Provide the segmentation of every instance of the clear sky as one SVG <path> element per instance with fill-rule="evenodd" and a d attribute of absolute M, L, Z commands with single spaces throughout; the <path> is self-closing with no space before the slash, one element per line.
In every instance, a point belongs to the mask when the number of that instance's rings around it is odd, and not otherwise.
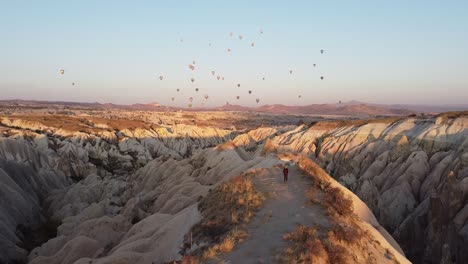
<path fill-rule="evenodd" d="M 220 105 L 228 101 L 234 104 L 255 105 L 255 98 L 261 98 L 261 104 L 282 103 L 292 105 L 356 100 L 378 103 L 448 104 L 449 103 L 468 103 L 468 1 L 395 0 L 391 1 L 276 1 L 270 0 L 202 1 L 20 1 L 0 0 L 0 99 L 24 99 L 122 103 L 126 104 L 156 102 L 169 105 L 187 105 L 189 97 L 194 97 L 194 106 L 203 102 L 202 95 L 210 95 L 207 105 Z M 217 81 L 211 74 L 211 69 L 225 77 L 225 81 Z M 195 60 L 195 71 L 190 71 L 187 65 Z M 61 68 L 66 69 L 63 77 L 58 73 Z M 190 83 L 190 77 L 195 77 L 195 83 Z M 159 75 L 163 75 L 165 80 L 159 81 Z M 255 41 L 255 47 L 250 46 L 250 41 Z M 241 33 L 243 40 L 236 38 Z M 233 49 L 230 55 L 226 48 Z M 249 97 L 248 90 L 254 91 Z"/>

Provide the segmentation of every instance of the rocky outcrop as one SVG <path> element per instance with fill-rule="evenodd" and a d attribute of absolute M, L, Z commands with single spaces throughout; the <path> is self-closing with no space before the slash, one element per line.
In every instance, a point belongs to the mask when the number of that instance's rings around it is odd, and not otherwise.
<path fill-rule="evenodd" d="M 441 117 L 432 119 L 416 119 L 374 120 L 366 122 L 324 122 L 315 124 L 309 127 L 304 126 L 278 136 L 271 140 L 269 148 L 274 148 L 278 153 L 291 151 L 304 153 L 317 160 L 331 175 L 353 191 L 372 209 L 378 220 L 397 240 L 402 246 L 410 260 L 419 263 L 437 263 L 445 257 L 458 263 L 465 263 L 468 257 L 460 245 L 467 242 L 466 231 L 468 227 L 466 212 L 468 190 L 466 186 L 468 171 L 468 118 L 461 117 L 445 119 Z"/>
<path fill-rule="evenodd" d="M 58 119 L 47 126 L 38 121 L 24 120 L 20 117 L 10 117 L 8 118 L 0 118 L 0 124 L 9 128 L 9 137 L 22 140 L 51 157 L 55 169 L 62 172 L 71 177 L 76 181 L 92 174 L 97 174 L 103 176 L 113 174 L 125 175 L 135 171 L 157 157 L 167 155 L 175 158 L 188 157 L 200 149 L 212 147 L 232 139 L 237 132 L 210 127 L 204 127 L 184 125 L 140 127 L 130 127 L 119 130 L 115 130 L 107 125 L 98 123 L 93 123 L 88 119 L 82 132 L 70 130 L 63 128 L 64 122 L 60 122 L 60 117 L 54 117 Z M 83 120 L 78 118 L 68 118 L 65 124 L 71 128 L 83 127 Z"/>
<path fill-rule="evenodd" d="M 93 119 L 89 116 L 66 119 L 62 122 L 45 118 L 41 122 L 13 116 L 0 118 L 0 190 L 2 194 L 0 220 L 0 243 L 5 252 L 0 261 L 25 260 L 29 248 L 23 244 L 26 234 L 50 220 L 59 224 L 56 237 L 29 252 L 30 263 L 90 263 L 112 263 L 118 261 L 157 263 L 179 258 L 178 247 L 183 240 L 183 236 L 200 217 L 197 207 L 197 201 L 220 183 L 233 176 L 252 170 L 271 167 L 280 162 L 269 153 L 302 153 L 315 160 L 342 184 L 350 189 L 371 209 L 376 221 L 392 234 L 401 246 L 409 259 L 417 263 L 447 261 L 462 263 L 468 258 L 463 247 L 468 240 L 468 211 L 467 207 L 468 179 L 468 120 L 464 117 L 449 118 L 364 120 L 319 122 L 311 125 L 262 127 L 247 131 L 240 131 L 177 123 L 162 115 L 146 115 L 152 124 L 112 122 L 106 119 Z M 102 115 L 119 115 L 111 111 Z M 138 113 L 119 113 L 134 116 Z"/>
<path fill-rule="evenodd" d="M 13 260 L 22 261 L 26 258 L 27 252 L 24 248 L 26 243 L 31 242 L 30 233 L 39 227 L 45 222 L 47 217 L 41 209 L 41 203 L 52 190 L 63 188 L 68 185 L 67 179 L 64 175 L 53 170 L 50 161 L 47 156 L 21 141 L 0 138 L 0 246 L 2 249 L 2 254 L 0 254 L 0 262 L 5 263 Z"/>
<path fill-rule="evenodd" d="M 172 259 L 180 259 L 179 248 L 185 235 L 200 218 L 196 202 L 218 184 L 229 178 L 249 170 L 264 167 L 270 167 L 276 164 L 278 159 L 259 157 L 246 161 L 240 157 L 235 146 L 230 148 L 210 148 L 197 151 L 189 158 L 183 159 L 166 156 L 155 159 L 128 177 L 118 177 L 90 175 L 69 188 L 52 192 L 44 203 L 53 219 L 62 223 L 57 230 L 57 236 L 41 246 L 31 251 L 29 255 L 30 263 L 60 262 L 79 259 L 78 263 L 88 263 L 90 259 L 95 263 L 114 263 L 120 261 L 127 261 L 133 263 L 163 263 Z M 85 245 L 84 240 L 88 241 L 94 246 Z M 75 253 L 67 252 L 74 249 Z"/>

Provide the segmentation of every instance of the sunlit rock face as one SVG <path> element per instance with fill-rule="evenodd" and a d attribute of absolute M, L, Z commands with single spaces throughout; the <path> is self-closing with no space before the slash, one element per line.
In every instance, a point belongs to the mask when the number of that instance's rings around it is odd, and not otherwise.
<path fill-rule="evenodd" d="M 190 113 L 188 117 L 178 113 L 170 116 L 148 112 L 103 111 L 93 113 L 93 117 L 80 112 L 66 117 L 46 114 L 30 117 L 13 115 L 0 117 L 0 192 L 4 198 L 0 202 L 0 242 L 5 251 L 0 262 L 15 260 L 40 263 L 111 263 L 124 260 L 134 263 L 160 263 L 179 258 L 179 248 L 184 236 L 201 217 L 197 207 L 198 200 L 223 181 L 247 171 L 269 168 L 280 162 L 275 154 L 303 154 L 314 159 L 336 179 L 353 192 L 371 209 L 377 221 L 393 235 L 411 261 L 418 263 L 454 260 L 461 263 L 468 258 L 464 246 L 468 240 L 468 212 L 467 207 L 468 177 L 468 121 L 467 117 L 445 118 L 396 118 L 380 120 L 316 121 L 309 117 L 262 116 L 254 117 L 250 114 L 226 113 L 230 120 L 222 119 L 219 113 Z M 45 238 L 28 238 L 26 233 L 36 233 L 55 222 L 54 233 Z M 222 127 L 207 126 L 210 120 L 222 120 Z M 248 126 L 238 129 L 245 121 L 248 116 Z M 307 121 L 297 126 L 299 118 Z M 26 245 L 26 239 L 34 242 Z"/>
<path fill-rule="evenodd" d="M 142 123 L 136 125 L 130 121 L 107 119 L 94 120 L 78 117 L 49 116 L 45 114 L 37 116 L 9 116 L 0 118 L 0 164 L 1 190 L 7 199 L 2 200 L 1 243 L 5 252 L 2 256 L 1 262 L 17 260 L 24 263 L 28 257 L 31 262 L 71 263 L 83 257 L 98 258 L 108 256 L 136 252 L 133 247 L 149 247 L 145 258 L 167 261 L 178 257 L 178 246 L 187 230 L 200 219 L 196 205 L 197 200 L 220 182 L 257 166 L 272 166 L 276 161 L 255 157 L 239 148 L 214 148 L 242 133 L 215 127 L 181 124 L 158 125 Z M 52 239 L 43 241 L 26 237 L 25 233 L 33 233 L 50 223 L 58 223 Z M 148 236 L 148 232 L 155 234 L 151 242 L 140 241 Z M 171 240 L 174 244 L 160 245 L 162 240 Z M 157 224 L 149 220 L 160 219 Z M 33 241 L 25 246 L 26 239 Z"/>
<path fill-rule="evenodd" d="M 371 208 L 381 224 L 391 232 L 406 252 L 410 260 L 420 263 L 424 262 L 437 263 L 442 259 L 456 260 L 460 263 L 467 260 L 468 256 L 462 245 L 468 241 L 467 194 L 468 158 L 468 118 L 462 117 L 445 120 L 441 118 L 389 120 L 383 122 L 335 124 L 316 124 L 309 127 L 300 127 L 295 130 L 273 138 L 272 143 L 277 151 L 291 151 L 305 153 L 319 161 L 330 174 L 354 192 Z"/>

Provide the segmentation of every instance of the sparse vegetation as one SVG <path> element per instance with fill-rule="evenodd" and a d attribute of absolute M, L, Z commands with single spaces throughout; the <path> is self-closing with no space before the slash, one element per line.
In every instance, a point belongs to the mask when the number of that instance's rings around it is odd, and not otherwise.
<path fill-rule="evenodd" d="M 300 225 L 292 232 L 288 233 L 283 236 L 283 239 L 292 242 L 291 246 L 287 248 L 281 260 L 282 263 L 328 263 L 328 254 L 324 245 L 320 239 L 317 233 L 317 228 L 307 227 Z"/>
<path fill-rule="evenodd" d="M 204 259 L 214 258 L 217 254 L 231 252 L 236 244 L 246 239 L 248 234 L 244 227 L 254 216 L 255 212 L 259 210 L 265 199 L 264 195 L 255 189 L 253 182 L 249 179 L 247 175 L 240 175 L 222 184 L 212 191 L 200 201 L 199 208 L 203 217 L 201 221 L 192 228 L 193 242 L 200 245 L 206 244 L 193 253 L 191 258 L 196 258 L 200 261 Z M 183 252 L 188 251 L 186 247 Z M 197 263 L 195 262 L 186 262 L 189 263 Z"/>
<path fill-rule="evenodd" d="M 353 212 L 353 203 L 351 199 L 345 195 L 344 191 L 338 187 L 334 187 L 327 178 L 326 172 L 311 160 L 306 157 L 302 157 L 299 161 L 299 166 L 303 172 L 313 178 L 314 183 L 311 189 L 307 192 L 307 196 L 312 203 L 321 205 L 327 209 L 332 226 L 320 230 L 318 226 L 314 227 L 308 227 L 300 225 L 293 231 L 284 235 L 283 238 L 290 242 L 290 246 L 285 250 L 280 263 L 377 263 L 376 257 L 370 248 L 376 248 L 381 246 L 377 241 L 372 239 L 368 231 L 361 229 L 358 223 L 360 221 Z M 386 249 L 384 256 L 388 259 L 396 261 L 394 255 L 388 254 Z"/>
<path fill-rule="evenodd" d="M 340 221 L 342 222 L 335 223 L 332 228 L 328 231 L 327 236 L 329 237 L 348 244 L 359 242 L 363 237 L 367 235 L 367 233 L 362 231 L 354 222 L 355 221 L 346 222 Z"/>
<path fill-rule="evenodd" d="M 441 124 L 447 124 L 450 119 L 453 119 L 463 117 L 468 117 L 468 111 L 455 111 L 451 112 L 448 112 L 440 114 L 436 116 L 440 121 Z"/>
<path fill-rule="evenodd" d="M 293 231 L 284 235 L 283 239 L 289 241 L 290 245 L 284 252 L 279 263 L 358 263 L 357 259 L 363 259 L 368 263 L 376 263 L 373 255 L 368 249 L 368 244 L 361 242 L 366 241 L 373 243 L 367 239 L 367 233 L 362 231 L 357 225 L 341 222 L 336 224 L 327 232 L 323 234 L 320 233 L 318 227 L 308 227 L 300 225 Z"/>
<path fill-rule="evenodd" d="M 313 177 L 313 184 L 312 189 L 308 191 L 307 195 L 312 203 L 318 203 L 326 207 L 330 215 L 334 217 L 354 217 L 353 208 L 353 203 L 351 199 L 345 196 L 344 192 L 339 187 L 333 187 L 327 179 L 326 172 L 311 160 L 305 157 L 299 158 L 299 167 L 307 174 Z M 319 194 L 319 190 L 323 191 Z"/>
<path fill-rule="evenodd" d="M 146 129 L 152 129 L 155 125 L 140 120 L 126 119 L 111 119 L 96 117 L 86 117 L 86 118 L 67 115 L 60 115 L 54 114 L 52 115 L 27 115 L 3 116 L 6 118 L 22 120 L 31 124 L 37 123 L 47 127 L 61 129 L 69 131 L 79 131 L 92 134 L 103 131 L 120 131 L 126 129 L 132 130 L 137 128 Z M 108 128 L 101 128 L 106 127 Z"/>
<path fill-rule="evenodd" d="M 185 256 L 184 255 L 180 263 L 183 264 L 199 264 L 200 262 L 198 258 L 194 256 L 188 255 Z"/>
<path fill-rule="evenodd" d="M 388 124 L 392 124 L 399 121 L 404 119 L 404 117 L 380 117 L 382 118 L 360 119 L 337 120 L 327 121 L 323 121 L 313 122 L 310 126 L 315 128 L 313 129 L 332 130 L 341 127 L 352 126 L 357 127 L 362 126 L 368 124 L 379 123 Z"/>
<path fill-rule="evenodd" d="M 323 205 L 327 207 L 328 212 L 332 215 L 338 214 L 341 216 L 353 216 L 353 204 L 352 200 L 346 197 L 344 193 L 341 189 L 337 187 L 333 187 L 329 185 L 325 185 L 323 189 Z"/>

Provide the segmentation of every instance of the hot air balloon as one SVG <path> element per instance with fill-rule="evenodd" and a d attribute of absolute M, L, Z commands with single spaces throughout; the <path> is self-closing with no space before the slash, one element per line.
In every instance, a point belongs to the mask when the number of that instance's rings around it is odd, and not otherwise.
<path fill-rule="evenodd" d="M 247 92 L 250 94 L 253 92 L 250 90 Z"/>
<path fill-rule="evenodd" d="M 230 53 L 231 51 L 230 47 L 229 49 L 228 47 L 227 52 Z"/>
<path fill-rule="evenodd" d="M 322 55 L 324 52 L 323 48 L 320 52 L 321 52 Z"/>
<path fill-rule="evenodd" d="M 240 98 L 240 96 L 236 96 L 236 99 L 239 100 Z"/>
<path fill-rule="evenodd" d="M 240 84 L 237 84 L 237 87 L 240 87 Z"/>
<path fill-rule="evenodd" d="M 176 99 L 173 97 L 170 99 L 173 101 Z"/>
<path fill-rule="evenodd" d="M 192 108 L 192 104 L 191 103 L 187 105 L 189 106 L 187 107 Z"/>
<path fill-rule="evenodd" d="M 210 97 L 208 95 L 204 95 L 205 100 L 206 100 Z"/>
<path fill-rule="evenodd" d="M 194 70 L 196 68 L 191 64 L 188 65 L 188 66 L 190 70 Z"/>
<path fill-rule="evenodd" d="M 239 39 L 242 40 L 243 36 L 242 38 L 242 35 L 239 35 Z"/>
<path fill-rule="evenodd" d="M 160 80 L 163 80 L 164 77 L 161 75 L 159 77 Z"/>
<path fill-rule="evenodd" d="M 180 90 L 179 88 L 175 90 L 177 90 L 178 93 Z"/>
<path fill-rule="evenodd" d="M 294 72 L 291 70 L 288 72 L 291 74 Z"/>
<path fill-rule="evenodd" d="M 60 71 L 59 71 L 61 75 L 64 75 L 65 70 L 64 69 L 60 69 Z"/>
<path fill-rule="evenodd" d="M 322 80 L 324 80 L 324 77 L 322 76 L 319 78 Z"/>
<path fill-rule="evenodd" d="M 190 97 L 189 100 L 191 102 L 193 102 L 193 97 Z"/>
<path fill-rule="evenodd" d="M 223 81 L 226 79 L 223 77 L 220 79 Z"/>
<path fill-rule="evenodd" d="M 196 88 L 195 91 L 198 92 L 199 90 L 199 88 Z"/>
<path fill-rule="evenodd" d="M 192 77 L 190 80 L 192 83 L 196 80 Z"/>
<path fill-rule="evenodd" d="M 259 30 L 260 34 L 263 34 L 263 29 L 261 29 Z"/>
<path fill-rule="evenodd" d="M 265 77 L 262 77 L 262 80 L 265 80 Z"/>
<path fill-rule="evenodd" d="M 342 104 L 342 101 L 340 99 L 339 104 Z"/>
<path fill-rule="evenodd" d="M 191 63 L 195 65 L 196 63 L 196 61 L 194 61 Z"/>
<path fill-rule="evenodd" d="M 222 79 L 221 78 L 218 74 L 217 79 L 218 80 Z"/>
<path fill-rule="evenodd" d="M 254 47 L 255 45 L 255 43 L 253 42 L 251 42 L 251 47 Z"/>
<path fill-rule="evenodd" d="M 73 81 L 72 83 L 73 87 L 75 84 Z"/>
<path fill-rule="evenodd" d="M 313 67 L 316 67 L 316 64 L 313 64 Z"/>
<path fill-rule="evenodd" d="M 260 99 L 258 98 L 257 97 L 256 102 L 259 103 Z"/>
<path fill-rule="evenodd" d="M 211 71 L 211 74 L 214 76 L 215 75 L 215 71 Z"/>
<path fill-rule="evenodd" d="M 298 98 L 301 98 L 301 95 L 298 95 Z"/>

